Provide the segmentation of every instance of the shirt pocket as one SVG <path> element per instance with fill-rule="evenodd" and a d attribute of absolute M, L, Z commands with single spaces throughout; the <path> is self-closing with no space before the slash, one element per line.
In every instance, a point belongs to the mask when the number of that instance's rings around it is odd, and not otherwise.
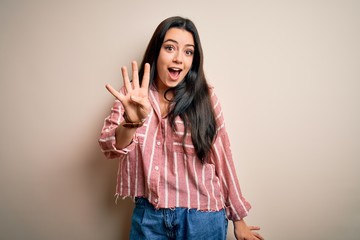
<path fill-rule="evenodd" d="M 182 123 L 183 122 L 176 122 L 177 130 L 171 134 L 173 134 L 173 141 L 171 142 L 173 151 L 177 153 L 192 155 L 196 155 L 195 147 L 194 146 L 192 142 L 191 134 L 189 128 L 188 130 L 185 138 L 185 142 L 183 139 L 184 135 L 184 127 Z"/>
<path fill-rule="evenodd" d="M 187 144 L 183 145 L 181 141 L 179 142 L 173 142 L 173 151 L 177 153 L 185 154 L 193 156 L 197 154 L 196 153 L 195 149 L 193 145 Z"/>
<path fill-rule="evenodd" d="M 145 125 L 141 127 L 139 127 L 136 131 L 136 138 L 135 136 L 136 142 L 141 148 L 144 147 L 145 143 L 146 135 L 146 131 L 147 127 Z"/>

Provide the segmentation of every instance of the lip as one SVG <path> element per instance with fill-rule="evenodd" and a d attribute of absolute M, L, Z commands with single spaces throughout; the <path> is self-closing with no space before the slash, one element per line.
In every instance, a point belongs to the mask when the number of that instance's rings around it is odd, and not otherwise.
<path fill-rule="evenodd" d="M 170 69 L 178 70 L 182 71 L 183 69 L 179 67 L 175 67 L 171 66 L 167 68 Z"/>

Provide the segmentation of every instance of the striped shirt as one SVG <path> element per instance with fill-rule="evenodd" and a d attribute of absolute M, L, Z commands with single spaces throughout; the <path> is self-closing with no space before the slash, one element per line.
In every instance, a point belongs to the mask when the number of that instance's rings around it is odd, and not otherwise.
<path fill-rule="evenodd" d="M 115 100 L 111 113 L 105 120 L 99 141 L 100 148 L 108 159 L 119 158 L 116 192 L 116 197 L 146 197 L 157 209 L 178 207 L 193 208 L 204 211 L 218 211 L 225 208 L 229 219 L 234 221 L 239 220 L 247 216 L 250 205 L 242 195 L 234 166 L 228 135 L 225 128 L 222 110 L 217 97 L 211 87 L 211 97 L 218 128 L 216 138 L 212 147 L 213 149 L 210 160 L 204 164 L 197 158 L 189 131 L 185 140 L 185 152 L 182 143 L 184 127 L 183 122 L 178 116 L 175 121 L 177 129 L 173 131 L 167 118 L 162 118 L 159 103 L 157 90 L 149 89 L 149 99 L 152 106 L 152 110 L 144 125 L 137 129 L 132 141 L 126 148 L 118 150 L 115 146 L 115 131 L 118 125 L 122 122 L 124 109 L 120 101 Z"/>

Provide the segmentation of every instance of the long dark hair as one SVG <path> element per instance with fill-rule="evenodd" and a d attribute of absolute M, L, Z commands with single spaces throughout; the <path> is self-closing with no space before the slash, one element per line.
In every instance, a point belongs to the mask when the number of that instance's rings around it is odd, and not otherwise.
<path fill-rule="evenodd" d="M 210 96 L 209 87 L 204 74 L 203 65 L 203 53 L 198 32 L 194 24 L 191 20 L 176 16 L 165 19 L 159 24 L 154 33 L 146 49 L 139 71 L 139 77 L 141 80 L 144 73 L 144 65 L 148 62 L 152 66 L 150 76 L 150 85 L 155 86 L 155 78 L 157 74 L 156 66 L 159 54 L 166 32 L 171 28 L 176 28 L 183 29 L 191 33 L 194 39 L 195 44 L 195 48 L 193 60 L 191 68 L 183 80 L 176 87 L 169 89 L 175 94 L 172 100 L 172 106 L 168 115 L 170 123 L 173 129 L 176 130 L 175 119 L 178 115 L 184 121 L 184 131 L 183 144 L 184 144 L 187 131 L 190 129 L 192 141 L 195 148 L 196 154 L 203 164 L 207 162 L 216 133 L 216 122 Z"/>

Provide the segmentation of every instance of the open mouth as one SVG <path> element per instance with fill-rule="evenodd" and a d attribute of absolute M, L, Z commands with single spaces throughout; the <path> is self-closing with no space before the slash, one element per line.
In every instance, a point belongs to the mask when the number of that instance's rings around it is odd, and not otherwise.
<path fill-rule="evenodd" d="M 172 79 L 176 80 L 179 76 L 182 70 L 183 69 L 175 68 L 168 68 L 170 76 Z"/>

